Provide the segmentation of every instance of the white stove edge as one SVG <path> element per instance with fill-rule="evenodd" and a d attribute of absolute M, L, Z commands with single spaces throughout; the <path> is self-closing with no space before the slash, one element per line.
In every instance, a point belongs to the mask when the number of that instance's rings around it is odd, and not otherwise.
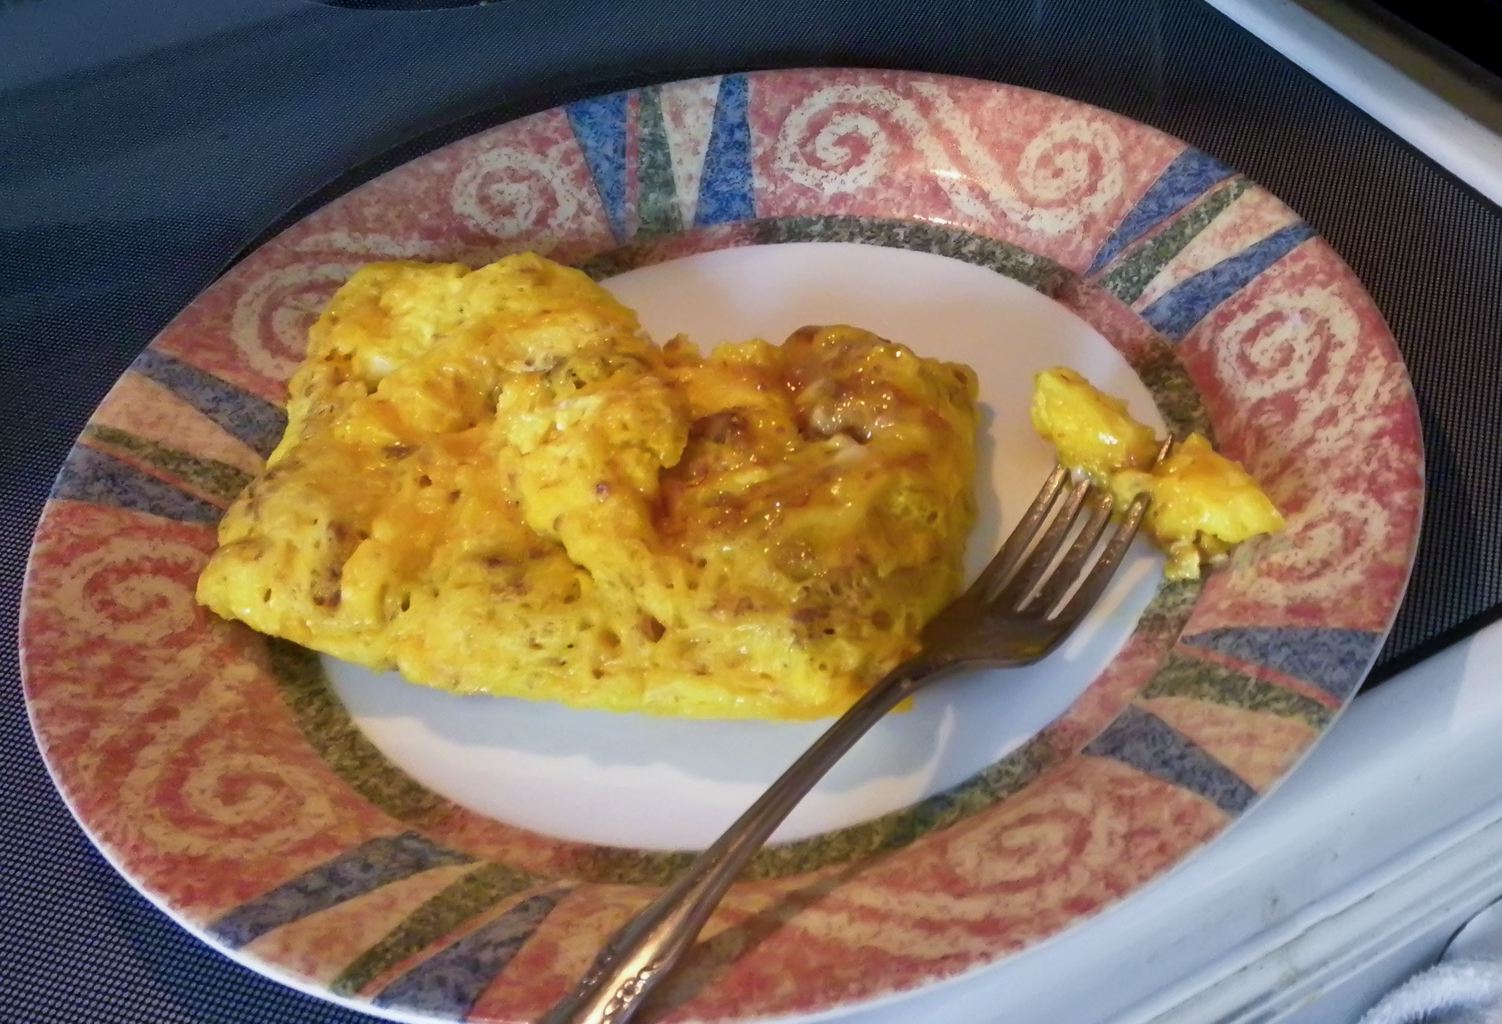
<path fill-rule="evenodd" d="M 1502 136 L 1291 0 L 1206 0 L 1209 4 L 1268 44 L 1492 201 L 1502 205 Z"/>

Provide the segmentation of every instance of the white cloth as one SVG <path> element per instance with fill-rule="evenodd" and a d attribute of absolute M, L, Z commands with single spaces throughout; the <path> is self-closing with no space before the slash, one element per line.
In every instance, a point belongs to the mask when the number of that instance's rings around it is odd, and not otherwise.
<path fill-rule="evenodd" d="M 1502 1024 L 1502 903 L 1497 903 L 1477 915 L 1454 938 L 1436 965 L 1414 976 L 1388 994 L 1362 1017 L 1359 1024 Z"/>
<path fill-rule="evenodd" d="M 1502 962 L 1473 960 L 1440 963 L 1413 977 L 1391 992 L 1361 1018 L 1360 1024 L 1502 1024 Z"/>

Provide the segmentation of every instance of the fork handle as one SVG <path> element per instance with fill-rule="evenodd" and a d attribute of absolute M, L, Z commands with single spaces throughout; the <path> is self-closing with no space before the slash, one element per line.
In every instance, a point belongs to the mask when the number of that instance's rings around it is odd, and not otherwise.
<path fill-rule="evenodd" d="M 736 877 L 789 813 L 863 734 L 945 666 L 920 655 L 900 665 L 870 688 L 715 841 L 694 860 L 683 876 L 612 936 L 578 985 L 541 1020 L 540 1024 L 623 1024 L 632 1017 L 654 987 L 683 957 Z"/>

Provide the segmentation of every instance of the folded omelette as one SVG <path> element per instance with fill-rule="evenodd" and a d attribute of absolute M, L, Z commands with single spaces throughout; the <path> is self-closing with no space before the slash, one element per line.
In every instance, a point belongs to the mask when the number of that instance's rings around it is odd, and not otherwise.
<path fill-rule="evenodd" d="M 760 340 L 722 346 L 706 357 L 680 338 L 659 348 L 645 336 L 634 313 L 584 275 L 528 253 L 473 270 L 459 264 L 379 263 L 361 269 L 339 290 L 311 331 L 307 356 L 291 381 L 286 433 L 261 474 L 227 511 L 197 593 L 205 606 L 265 633 L 446 690 L 550 700 L 580 706 L 681 716 L 805 718 L 836 714 L 917 645 L 918 630 L 960 590 L 961 555 L 974 515 L 975 376 L 967 367 L 919 357 L 903 346 L 850 326 L 803 328 L 777 347 Z"/>

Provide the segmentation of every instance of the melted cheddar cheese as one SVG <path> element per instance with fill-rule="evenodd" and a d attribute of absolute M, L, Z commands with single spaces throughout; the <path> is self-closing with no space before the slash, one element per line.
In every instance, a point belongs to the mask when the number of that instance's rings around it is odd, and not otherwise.
<path fill-rule="evenodd" d="M 972 521 L 976 382 L 969 368 L 918 357 L 906 348 L 851 327 L 804 328 L 778 347 L 759 341 L 724 346 L 705 357 L 680 338 L 659 349 L 645 337 L 633 313 L 579 272 L 525 253 L 482 268 L 397 262 L 366 266 L 341 288 L 311 331 L 307 358 L 292 379 L 286 436 L 220 524 L 219 546 L 199 581 L 198 598 L 220 615 L 328 653 L 456 692 L 519 696 L 606 709 L 689 716 L 803 718 L 839 713 L 881 673 L 915 649 L 918 630 L 959 591 L 961 552 Z"/>

